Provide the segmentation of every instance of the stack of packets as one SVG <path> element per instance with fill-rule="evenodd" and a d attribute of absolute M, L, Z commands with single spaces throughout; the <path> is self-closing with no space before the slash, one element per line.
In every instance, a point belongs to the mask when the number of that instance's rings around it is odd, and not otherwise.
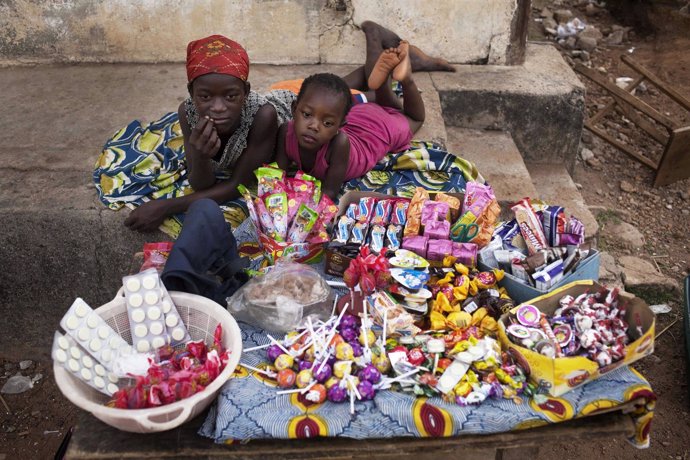
<path fill-rule="evenodd" d="M 219 324 L 214 336 L 214 345 L 208 350 L 203 341 L 193 342 L 173 302 L 154 267 L 122 279 L 132 342 L 131 346 L 102 317 L 80 298 L 76 299 L 59 324 L 68 334 L 55 333 L 52 351 L 52 359 L 79 380 L 111 398 L 106 405 L 123 409 L 153 407 L 174 402 L 201 391 L 222 371 L 228 360 L 229 351 L 223 349 L 220 343 L 222 331 Z"/>
<path fill-rule="evenodd" d="M 260 241 L 270 252 L 277 248 L 284 250 L 292 245 L 305 243 L 311 245 L 321 245 L 329 240 L 328 227 L 337 213 L 337 207 L 328 196 L 321 193 L 321 181 L 300 171 L 293 177 L 286 177 L 286 173 L 274 163 L 259 168 L 254 172 L 258 181 L 257 196 L 252 196 L 247 188 L 240 185 L 238 189 L 247 203 L 250 218 L 258 232 Z"/>
<path fill-rule="evenodd" d="M 490 187 L 476 182 L 468 182 L 462 204 L 458 198 L 444 193 L 436 193 L 433 201 L 427 191 L 421 188 L 417 188 L 409 206 L 402 244 L 402 248 L 410 250 L 431 261 L 442 261 L 445 256 L 452 255 L 462 264 L 472 267 L 476 265 L 477 257 L 477 249 L 482 247 L 490 240 L 494 225 L 500 212 L 500 208 Z"/>
<path fill-rule="evenodd" d="M 334 228 L 331 248 L 337 248 L 339 252 L 349 255 L 356 255 L 362 245 L 368 245 L 371 251 L 377 254 L 381 252 L 384 247 L 393 251 L 400 248 L 403 228 L 407 221 L 407 212 L 410 202 L 407 198 L 378 199 L 374 197 L 362 197 L 358 203 L 351 203 L 346 210 L 345 214 L 338 219 Z"/>
<path fill-rule="evenodd" d="M 524 198 L 511 207 L 515 214 L 515 218 L 498 226 L 493 233 L 493 237 L 489 244 L 480 251 L 480 260 L 491 267 L 500 267 L 522 283 L 535 287 L 540 290 L 549 290 L 554 286 L 566 275 L 575 270 L 580 262 L 588 256 L 589 250 L 582 247 L 585 239 L 584 225 L 575 217 L 566 218 L 563 206 L 551 206 Z"/>

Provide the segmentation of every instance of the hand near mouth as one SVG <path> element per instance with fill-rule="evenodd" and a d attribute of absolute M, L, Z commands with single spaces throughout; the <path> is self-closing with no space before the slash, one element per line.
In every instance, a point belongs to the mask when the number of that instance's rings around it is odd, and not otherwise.
<path fill-rule="evenodd" d="M 188 156 L 194 158 L 201 158 L 209 160 L 215 157 L 221 145 L 221 141 L 215 126 L 215 122 L 212 118 L 205 116 L 199 120 L 196 126 L 192 129 L 189 142 L 189 149 Z"/>

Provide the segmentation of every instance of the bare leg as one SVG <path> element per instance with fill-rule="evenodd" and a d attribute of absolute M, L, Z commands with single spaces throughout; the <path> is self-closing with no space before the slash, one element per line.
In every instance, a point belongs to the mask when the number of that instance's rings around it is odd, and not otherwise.
<path fill-rule="evenodd" d="M 409 51 L 409 44 L 403 40 L 398 48 L 399 55 L 401 59 L 400 63 L 393 71 L 393 77 L 401 83 L 403 94 L 403 113 L 407 118 L 412 132 L 415 133 L 422 125 L 425 119 L 425 109 L 422 97 L 412 77 L 411 61 Z"/>

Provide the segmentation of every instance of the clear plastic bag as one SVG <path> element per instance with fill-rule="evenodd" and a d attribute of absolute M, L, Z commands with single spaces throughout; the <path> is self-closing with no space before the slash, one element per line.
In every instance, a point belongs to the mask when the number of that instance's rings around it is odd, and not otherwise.
<path fill-rule="evenodd" d="M 236 319 L 260 327 L 269 331 L 284 333 L 295 329 L 311 316 L 313 321 L 317 319 L 327 320 L 331 313 L 334 293 L 323 277 L 315 270 L 307 265 L 286 262 L 277 265 L 266 274 L 251 279 L 231 297 L 227 298 L 227 307 Z"/>

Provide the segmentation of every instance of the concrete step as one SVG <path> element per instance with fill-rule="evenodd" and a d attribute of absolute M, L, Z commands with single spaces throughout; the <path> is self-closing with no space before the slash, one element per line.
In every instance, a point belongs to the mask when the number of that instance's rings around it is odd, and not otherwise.
<path fill-rule="evenodd" d="M 584 86 L 554 47 L 550 45 L 528 44 L 524 65 L 514 66 L 479 65 L 475 66 L 457 66 L 457 73 L 431 73 L 433 82 L 440 96 L 443 116 L 447 126 L 457 126 L 466 128 L 499 130 L 511 133 L 515 143 L 524 158 L 531 162 L 563 164 L 571 171 L 575 161 L 584 119 Z"/>
<path fill-rule="evenodd" d="M 508 202 L 514 202 L 524 197 L 535 197 L 537 193 L 523 159 L 510 134 L 500 131 L 490 131 L 453 127 L 447 127 L 448 139 L 448 150 L 458 156 L 475 163 L 479 171 L 491 186 L 498 200 Z"/>
<path fill-rule="evenodd" d="M 567 170 L 563 165 L 551 164 L 541 164 L 526 162 L 526 165 L 538 194 L 536 196 L 548 203 L 563 206 L 567 215 L 572 215 L 576 217 L 584 224 L 587 240 L 596 243 L 598 237 L 599 227 L 597 220 L 589 209 Z"/>

